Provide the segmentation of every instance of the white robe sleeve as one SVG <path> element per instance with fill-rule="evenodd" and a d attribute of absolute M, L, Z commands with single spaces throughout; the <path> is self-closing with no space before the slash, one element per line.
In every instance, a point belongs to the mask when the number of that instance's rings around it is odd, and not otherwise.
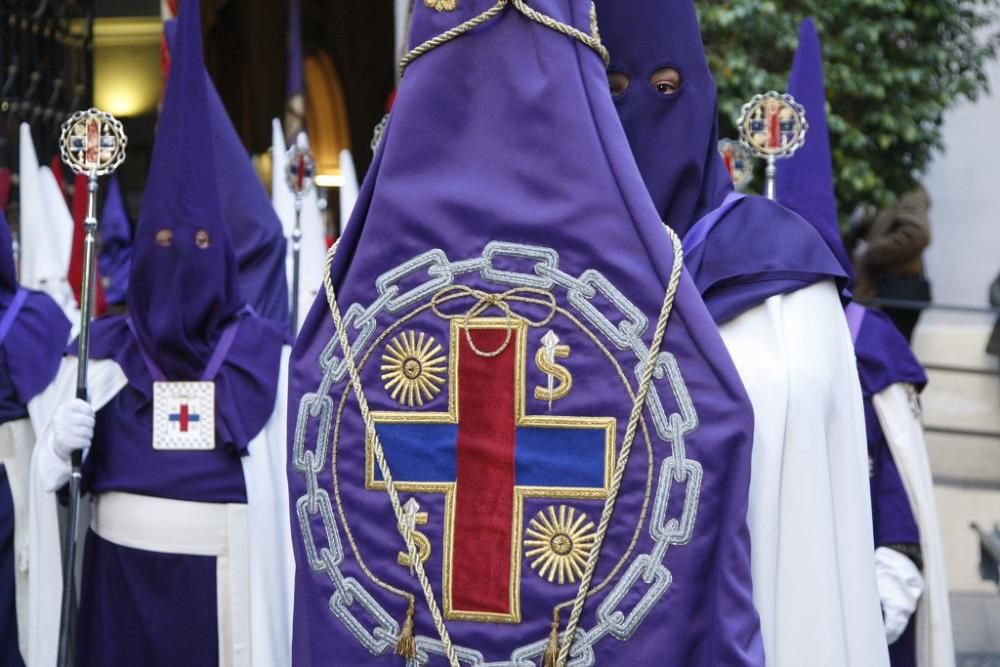
<path fill-rule="evenodd" d="M 925 586 L 917 611 L 917 667 L 954 667 L 955 661 L 947 582 L 930 466 L 921 423 L 911 404 L 910 395 L 905 385 L 896 383 L 873 397 L 873 402 L 877 415 L 905 489 L 919 529 L 922 555 L 924 564 L 923 575 Z"/>
<path fill-rule="evenodd" d="M 35 433 L 40 434 L 34 448 L 29 481 L 29 527 L 27 555 L 28 567 L 28 650 L 24 657 L 27 667 L 52 667 L 56 664 L 62 587 L 62 550 L 60 538 L 60 523 L 55 494 L 45 490 L 39 458 L 45 447 L 52 448 L 50 420 L 58 406 L 75 397 L 77 365 L 77 357 L 65 357 L 53 382 L 29 403 L 28 408 Z M 97 410 L 108 402 L 128 383 L 121 368 L 114 361 L 91 361 L 88 367 L 88 388 L 92 405 Z"/>
<path fill-rule="evenodd" d="M 287 388 L 287 367 L 290 350 L 286 347 L 283 351 L 275 408 L 263 431 L 249 443 L 249 455 L 242 458 L 248 500 L 250 559 L 250 624 L 251 664 L 255 667 L 266 667 L 291 664 L 292 593 L 294 584 L 294 565 L 292 553 L 286 470 Z"/>
<path fill-rule="evenodd" d="M 855 357 L 846 319 L 833 282 L 823 282 L 790 294 L 776 296 L 722 326 L 720 331 L 749 394 L 755 414 L 749 509 L 754 601 L 759 613 L 767 664 L 780 667 L 819 664 L 835 666 L 872 667 L 888 665 L 888 653 L 877 591 L 864 413 Z"/>

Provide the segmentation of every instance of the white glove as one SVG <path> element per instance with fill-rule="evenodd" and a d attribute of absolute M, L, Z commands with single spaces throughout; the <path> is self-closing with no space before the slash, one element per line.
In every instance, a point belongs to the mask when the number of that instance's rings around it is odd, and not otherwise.
<path fill-rule="evenodd" d="M 90 404 L 79 399 L 75 399 L 60 406 L 52 417 L 51 424 L 37 444 L 37 465 L 43 488 L 49 492 L 55 492 L 69 481 L 71 474 L 70 460 L 73 451 L 89 449 L 93 436 L 95 421 L 95 414 Z"/>
<path fill-rule="evenodd" d="M 896 642 L 905 630 L 917 606 L 924 589 L 924 580 L 913 561 L 903 554 L 885 547 L 879 547 L 875 553 L 877 585 L 883 612 L 887 643 L 891 645 Z"/>
<path fill-rule="evenodd" d="M 53 417 L 53 451 L 63 462 L 69 462 L 73 452 L 79 450 L 87 450 L 91 445 L 94 433 L 95 421 L 95 412 L 89 403 L 80 399 L 74 399 L 58 407 Z"/>

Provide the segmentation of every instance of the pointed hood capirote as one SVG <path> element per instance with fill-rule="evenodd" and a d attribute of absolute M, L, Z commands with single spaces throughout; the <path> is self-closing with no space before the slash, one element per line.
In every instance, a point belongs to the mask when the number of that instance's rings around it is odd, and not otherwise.
<path fill-rule="evenodd" d="M 101 250 L 99 264 L 102 277 L 106 281 L 105 296 L 108 304 L 123 304 L 127 294 L 132 255 L 132 231 L 117 177 L 113 175 L 108 182 L 108 190 L 101 213 L 99 230 L 101 243 Z"/>
<path fill-rule="evenodd" d="M 776 184 L 778 201 L 801 216 L 815 227 L 849 276 L 853 276 L 853 267 L 845 249 L 840 233 L 830 139 L 827 118 L 822 46 L 815 24 L 810 17 L 800 23 L 798 47 L 794 58 L 787 91 L 805 108 L 809 124 L 807 141 L 792 157 L 783 161 L 777 173 Z"/>
<path fill-rule="evenodd" d="M 189 0 L 183 4 L 148 180 L 136 232 L 127 300 L 129 312 L 143 348 L 170 380 L 199 380 L 224 327 L 246 305 L 239 288 L 236 259 L 223 218 L 214 165 L 214 150 L 203 64 L 199 11 L 196 2 Z"/>
<path fill-rule="evenodd" d="M 622 73 L 630 83 L 613 99 L 639 169 L 661 218 L 684 239 L 685 263 L 716 322 L 729 321 L 773 296 L 793 292 L 826 279 L 834 279 L 842 289 L 848 280 L 838 261 L 817 231 L 797 214 L 763 197 L 736 195 L 718 148 L 716 87 L 705 55 L 694 0 L 596 0 L 600 30 L 611 57 L 610 71 Z M 662 68 L 672 68 L 679 73 L 679 85 L 673 94 L 663 94 L 654 85 L 651 76 Z"/>
<path fill-rule="evenodd" d="M 731 180 L 718 154 L 717 95 L 715 82 L 706 59 L 694 3 L 689 0 L 606 0 L 597 3 L 601 34 L 611 55 L 609 71 L 622 73 L 629 81 L 628 87 L 615 97 L 615 103 L 644 181 L 663 220 L 682 237 L 693 223 L 718 206 L 732 189 Z M 680 73 L 680 88 L 672 95 L 663 95 L 650 81 L 654 73 L 667 66 Z"/>
<path fill-rule="evenodd" d="M 289 320 L 288 288 L 285 273 L 286 242 L 281 222 L 273 211 L 266 191 L 211 79 L 202 61 L 207 99 L 207 124 L 212 138 L 216 181 L 222 215 L 237 262 L 240 290 L 247 303 L 258 315 L 287 327 Z M 165 23 L 164 29 L 168 48 L 174 52 L 179 19 L 171 19 Z"/>

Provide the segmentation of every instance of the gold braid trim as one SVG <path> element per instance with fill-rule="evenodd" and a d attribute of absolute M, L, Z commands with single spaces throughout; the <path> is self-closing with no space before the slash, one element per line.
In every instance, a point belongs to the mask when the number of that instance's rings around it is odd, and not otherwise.
<path fill-rule="evenodd" d="M 649 352 L 640 381 L 639 387 L 616 464 L 610 492 L 605 502 L 593 548 L 589 552 L 588 560 L 567 626 L 565 638 L 561 645 L 555 667 L 565 667 L 570 652 L 575 639 L 575 635 L 610 522 L 621 487 L 635 436 L 652 382 L 654 372 L 663 342 L 682 273 L 683 263 L 683 250 L 680 240 L 669 227 L 665 227 L 670 237 L 674 251 L 674 263 Z"/>
<path fill-rule="evenodd" d="M 330 273 L 332 263 L 339 244 L 333 244 L 327 255 L 324 268 L 324 285 L 335 328 L 347 367 L 352 389 L 358 401 L 366 432 L 372 443 L 372 449 L 380 469 L 397 523 L 397 527 L 405 542 L 408 554 L 432 617 L 436 629 L 446 650 L 447 659 L 451 667 L 460 667 L 458 659 L 432 588 L 421 561 L 412 534 L 412 528 L 406 518 L 398 496 L 394 481 L 372 418 L 352 351 L 342 319 Z"/>
<path fill-rule="evenodd" d="M 399 65 L 399 77 L 403 76 L 408 66 L 419 57 L 442 45 L 455 39 L 492 20 L 510 6 L 527 18 L 548 28 L 579 41 L 593 50 L 601 57 L 606 67 L 610 64 L 610 56 L 599 37 L 594 6 L 591 6 L 590 21 L 591 35 L 570 25 L 561 22 L 528 6 L 527 0 L 497 0 L 496 4 L 482 13 L 418 45 L 403 56 Z"/>
<path fill-rule="evenodd" d="M 615 468 L 610 492 L 604 506 L 594 546 L 590 552 L 586 569 L 574 602 L 566 633 L 567 640 L 561 644 L 556 667 L 564 667 L 572 646 L 575 634 L 596 568 L 622 482 L 648 393 L 682 274 L 683 252 L 680 241 L 673 231 L 666 227 L 674 247 L 674 263 L 653 338 Z M 372 444 L 373 453 L 381 472 L 395 517 L 416 575 L 451 667 L 460 667 L 457 655 L 429 580 L 418 554 L 411 527 L 404 514 L 395 484 L 370 412 L 338 304 L 330 270 L 339 244 L 334 244 L 328 252 L 324 266 L 324 286 L 335 329 L 345 360 L 352 389 L 358 401 L 366 432 Z"/>

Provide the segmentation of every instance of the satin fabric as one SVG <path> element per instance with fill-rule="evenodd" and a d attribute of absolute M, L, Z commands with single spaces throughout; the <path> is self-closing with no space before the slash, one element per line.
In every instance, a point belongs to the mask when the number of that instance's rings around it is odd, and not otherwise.
<path fill-rule="evenodd" d="M 451 261 L 479 258 L 488 242 L 502 241 L 554 249 L 561 270 L 575 276 L 592 268 L 634 302 L 649 324 L 640 335 L 648 346 L 673 265 L 671 245 L 631 157 L 609 97 L 603 63 L 591 49 L 508 9 L 493 21 L 426 54 L 411 65 L 402 80 L 389 125 L 338 249 L 331 273 L 343 313 L 375 301 L 379 276 L 424 252 L 439 248 Z M 676 356 L 700 422 L 685 438 L 687 454 L 704 468 L 695 532 L 688 544 L 669 548 L 664 563 L 673 578 L 642 624 L 621 641 L 606 638 L 594 644 L 595 664 L 762 665 L 763 657 L 750 592 L 746 511 L 751 419 L 749 404 L 713 323 L 687 274 L 681 281 L 663 349 Z M 324 293 L 320 292 L 293 351 L 290 391 L 289 456 L 290 513 L 297 565 L 292 665 L 392 665 L 401 658 L 370 653 L 331 610 L 332 581 L 309 565 L 306 540 L 321 540 L 326 528 L 319 514 L 299 519 L 307 482 L 295 464 L 297 436 L 314 449 L 322 414 L 297 429 L 308 395 L 320 386 L 324 365 L 340 356 Z M 337 526 L 346 553 L 341 572 L 357 581 L 401 627 L 407 601 L 372 583 L 361 562 L 380 579 L 418 596 L 414 630 L 421 644 L 438 638 L 415 580 L 396 560 L 403 546 L 385 493 L 365 488 L 365 437 L 354 399 L 347 395 L 343 416 L 334 416 L 348 386 L 342 378 L 330 387 L 336 461 L 320 466 L 317 482 L 343 514 Z M 522 560 L 520 579 L 521 620 L 513 624 L 447 620 L 452 639 L 490 661 L 508 660 L 516 648 L 547 640 L 554 604 L 574 597 L 576 585 L 549 583 Z M 613 366 L 584 332 L 562 317 L 550 325 L 572 350 L 574 390 L 552 406 L 552 415 L 614 417 L 619 444 L 631 403 Z M 594 582 L 603 583 L 636 534 L 635 555 L 652 549 L 643 509 L 647 481 L 654 485 L 670 447 L 651 432 L 651 448 L 637 440 Z M 491 0 L 462 0 L 452 12 L 438 12 L 417 2 L 410 34 L 414 46 L 492 7 Z M 412 493 L 430 519 L 421 529 L 433 546 L 426 570 L 439 599 L 442 588 L 445 502 L 440 492 Z M 385 393 L 379 369 L 383 345 L 365 344 L 374 356 L 360 371 L 371 409 L 412 413 Z M 588 31 L 590 4 L 585 0 L 536 0 L 531 8 Z M 550 505 L 567 505 L 596 518 L 602 501 L 528 498 L 523 505 L 523 524 Z M 425 310 L 404 326 L 431 333 L 447 349 L 448 325 Z M 546 380 L 529 359 L 525 371 L 528 414 L 546 414 L 547 406 L 531 397 L 530 390 Z M 611 580 L 585 607 L 581 628 L 594 627 L 598 606 L 615 582 Z M 634 354 L 612 347 L 609 353 L 630 383 L 634 380 Z M 455 282 L 495 293 L 499 285 L 473 271 Z M 386 333 L 408 310 L 380 314 L 372 336 Z M 497 267 L 531 274 L 530 260 L 497 257 Z M 655 388 L 669 414 L 679 408 L 662 379 Z M 447 410 L 449 389 L 426 403 L 423 410 Z M 400 294 L 430 278 L 420 270 L 404 280 Z M 544 331 L 530 330 L 527 348 L 533 354 Z M 561 308 L 572 308 L 563 289 L 551 288 Z M 630 610 L 647 586 L 626 595 Z M 599 312 L 618 319 L 609 305 L 598 299 Z M 578 472 L 572 456 L 559 463 Z M 416 473 L 407 465 L 396 476 Z M 348 323 L 352 340 L 359 331 Z"/>
<path fill-rule="evenodd" d="M 151 667 L 216 667 L 219 661 L 217 622 L 216 576 L 216 557 L 164 554 L 116 545 L 88 530 L 81 579 L 85 582 L 80 599 L 81 612 L 78 618 L 76 664 L 82 667 L 110 667 L 136 664 L 137 659 Z"/>
<path fill-rule="evenodd" d="M 852 304 L 847 308 L 863 310 L 855 345 L 859 374 L 864 395 L 869 457 L 872 468 L 871 476 L 874 538 L 876 547 L 898 544 L 921 545 L 921 536 L 906 487 L 898 469 L 873 403 L 874 396 L 899 383 L 912 385 L 920 392 L 927 383 L 926 374 L 914 356 L 907 342 L 889 318 L 883 313 Z M 896 667 L 914 667 L 917 663 L 917 620 L 914 616 L 901 637 L 889 647 L 891 666 Z"/>
<path fill-rule="evenodd" d="M 6 667 L 23 667 L 24 663 L 20 654 L 18 632 L 18 620 L 16 610 L 15 577 L 16 558 L 14 544 L 14 509 L 10 486 L 5 465 L 0 465 L 0 663 Z"/>
<path fill-rule="evenodd" d="M 281 222 L 270 206 L 270 200 L 253 166 L 248 153 L 228 114 L 215 85 L 202 62 L 208 106 L 203 118 L 209 125 L 214 157 L 215 176 L 221 207 L 221 213 L 236 260 L 240 292 L 257 315 L 287 327 L 289 320 L 289 307 L 285 269 L 286 243 Z M 168 46 L 173 47 L 179 19 L 166 21 L 164 30 Z"/>
<path fill-rule="evenodd" d="M 128 289 L 128 282 L 131 265 L 132 251 L 132 229 L 130 224 L 117 177 L 112 175 L 108 182 L 107 192 L 101 212 L 99 229 L 101 244 L 99 263 L 101 274 L 105 282 L 105 296 L 108 304 L 115 305 L 124 303 Z"/>

